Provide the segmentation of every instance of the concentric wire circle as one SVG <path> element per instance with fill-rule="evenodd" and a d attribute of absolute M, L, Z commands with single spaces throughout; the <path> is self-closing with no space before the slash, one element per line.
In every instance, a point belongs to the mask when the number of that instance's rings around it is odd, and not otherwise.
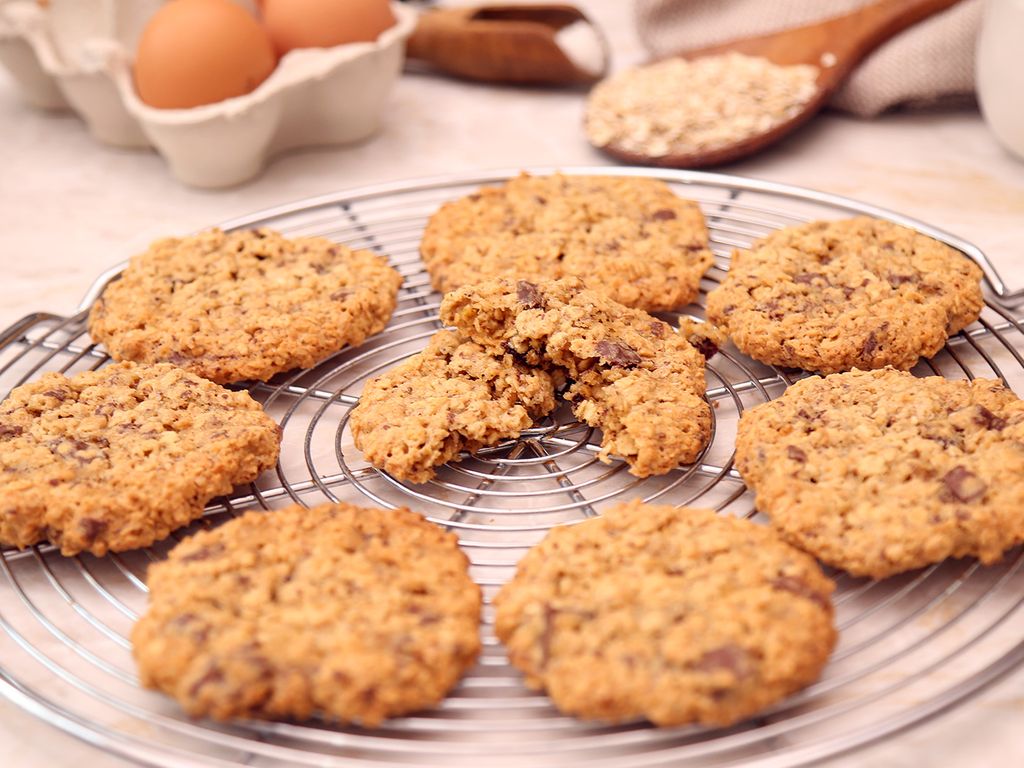
<path fill-rule="evenodd" d="M 442 203 L 512 174 L 497 171 L 483 176 L 438 179 L 364 189 L 286 206 L 228 223 L 226 227 L 273 226 L 288 235 L 320 235 L 385 254 L 406 278 L 389 328 L 357 349 L 343 350 L 316 367 L 248 388 L 284 428 L 283 456 L 276 471 L 214 503 L 199 526 L 214 525 L 244 509 L 340 500 L 390 507 L 409 506 L 458 534 L 484 592 L 483 654 L 478 665 L 438 709 L 394 720 L 372 731 L 320 722 L 237 722 L 227 725 L 187 719 L 169 699 L 138 689 L 127 636 L 145 604 L 145 566 L 161 557 L 187 530 L 152 548 L 111 556 L 63 558 L 48 547 L 0 551 L 0 692 L 27 711 L 107 751 L 153 765 L 431 765 L 435 766 L 796 765 L 833 755 L 897 732 L 955 705 L 1017 666 L 1024 658 L 1024 553 L 1015 549 L 996 567 L 982 567 L 973 561 L 951 561 L 879 583 L 834 573 L 840 642 L 822 680 L 755 719 L 727 729 L 655 729 L 643 723 L 587 724 L 558 714 L 543 695 L 526 690 L 493 635 L 490 601 L 521 555 L 554 525 L 579 522 L 620 501 L 636 498 L 756 517 L 750 496 L 732 465 L 736 421 L 743 410 L 778 396 L 797 374 L 760 365 L 727 348 L 709 361 L 706 392 L 714 414 L 714 438 L 696 463 L 659 478 L 636 479 L 621 462 L 603 464 L 595 458 L 601 437 L 563 407 L 520 437 L 453 462 L 426 485 L 407 484 L 369 467 L 352 444 L 349 415 L 366 381 L 423 348 L 438 327 L 439 296 L 431 290 L 416 249 L 425 220 Z M 791 187 L 710 174 L 624 169 L 577 169 L 574 173 L 613 173 L 661 178 L 701 205 L 707 217 L 717 264 L 703 280 L 701 299 L 682 314 L 701 319 L 704 295 L 723 277 L 731 250 L 777 228 L 811 219 L 866 214 L 888 218 L 944 240 L 982 264 L 992 298 L 980 321 L 952 339 L 943 351 L 914 371 L 922 375 L 1002 378 L 1020 392 L 1024 378 L 1024 335 L 1020 322 L 997 301 L 1010 294 L 978 248 L 923 224 L 868 205 Z M 84 312 L 116 270 L 98 279 L 77 316 L 32 315 L 0 336 L 0 390 L 5 391 L 48 370 L 75 372 L 104 365 L 107 356 L 87 339 Z"/>

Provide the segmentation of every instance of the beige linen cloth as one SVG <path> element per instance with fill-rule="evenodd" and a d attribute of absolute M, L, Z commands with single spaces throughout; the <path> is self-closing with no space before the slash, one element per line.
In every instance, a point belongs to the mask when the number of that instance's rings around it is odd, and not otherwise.
<path fill-rule="evenodd" d="M 871 116 L 897 106 L 927 106 L 946 103 L 961 103 L 973 93 L 975 45 L 981 18 L 982 0 L 963 0 L 948 9 L 924 20 L 897 35 L 870 54 L 829 103 L 832 107 L 863 116 Z M 636 19 L 640 39 L 654 57 L 662 57 L 676 52 L 749 36 L 764 34 L 837 16 L 867 4 L 870 0 L 636 0 Z"/>

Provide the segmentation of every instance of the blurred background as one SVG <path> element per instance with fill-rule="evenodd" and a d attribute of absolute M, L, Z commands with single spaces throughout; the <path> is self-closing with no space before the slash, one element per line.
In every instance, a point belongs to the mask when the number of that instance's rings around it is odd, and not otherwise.
<path fill-rule="evenodd" d="M 588 145 L 582 126 L 588 88 L 508 86 L 437 76 L 417 61 L 384 90 L 377 133 L 355 144 L 300 148 L 278 155 L 255 177 L 224 189 L 203 191 L 176 180 L 163 156 L 152 150 L 127 150 L 97 141 L 74 110 L 34 108 L 9 72 L 0 71 L 0 161 L 4 170 L 0 190 L 5 225 L 0 232 L 5 278 L 0 285 L 0 321 L 4 326 L 32 309 L 70 310 L 99 271 L 126 258 L 156 237 L 189 231 L 268 206 L 340 189 L 411 177 L 507 167 L 612 164 L 610 157 Z M 721 171 L 805 185 L 864 199 L 940 225 L 982 246 L 997 263 L 1012 261 L 1015 244 L 1021 241 L 1024 204 L 1024 167 L 987 129 L 973 97 L 969 94 L 924 109 L 895 108 L 871 119 L 827 110 L 796 133 L 756 155 L 719 167 Z M 680 49 L 777 28 L 788 3 L 760 3 L 757 23 L 747 12 L 721 18 L 731 3 L 588 0 L 577 4 L 606 39 L 613 73 L 663 54 L 677 43 Z M 974 40 L 979 32 L 982 2 L 966 0 L 940 15 L 968 13 L 969 23 L 957 33 L 969 48 L 957 54 L 962 78 L 973 81 Z M 73 16 L 69 25 L 94 38 L 106 35 L 124 19 L 108 20 L 92 9 L 87 22 Z M 35 5 L 24 0 L 3 0 L 2 37 L 17 35 L 16 6 Z M 929 41 L 915 57 L 940 62 L 952 56 L 949 45 Z M 113 6 L 88 0 L 50 0 L 50 14 L 68 5 L 86 9 Z M 1022 68 L 1007 60 L 1001 77 L 1020 80 Z M 638 36 L 637 14 L 646 25 L 647 48 Z M 839 13 L 858 3 L 844 0 L 831 6 Z M 818 13 L 829 16 L 830 3 L 817 3 Z M 150 0 L 128 0 L 127 6 L 154 5 Z M 246 122 L 235 115 L 231 126 Z"/>

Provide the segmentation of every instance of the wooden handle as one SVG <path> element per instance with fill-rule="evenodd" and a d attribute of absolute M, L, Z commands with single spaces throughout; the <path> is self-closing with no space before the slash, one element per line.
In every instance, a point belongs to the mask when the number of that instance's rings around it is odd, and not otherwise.
<path fill-rule="evenodd" d="M 862 59 L 884 42 L 908 27 L 933 14 L 955 5 L 960 0 L 879 0 L 847 14 L 804 26 L 715 45 L 681 54 L 686 58 L 697 58 L 708 55 L 735 51 L 753 56 L 761 56 L 781 65 L 812 64 L 823 67 L 818 79 L 819 89 L 832 91 Z"/>
<path fill-rule="evenodd" d="M 406 52 L 409 58 L 426 62 L 446 73 L 475 80 L 506 83 L 571 84 L 595 82 L 604 72 L 588 72 L 579 68 L 559 46 L 556 37 L 558 31 L 578 21 L 591 23 L 580 10 L 568 5 L 498 6 L 440 9 L 425 12 L 407 43 Z"/>
<path fill-rule="evenodd" d="M 830 20 L 823 25 L 823 32 L 830 40 L 831 46 L 823 41 L 821 54 L 825 55 L 830 52 L 836 57 L 836 65 L 823 71 L 823 75 L 837 83 L 843 78 L 870 53 L 883 43 L 914 24 L 936 13 L 955 5 L 960 0 L 880 0 L 847 15 Z"/>

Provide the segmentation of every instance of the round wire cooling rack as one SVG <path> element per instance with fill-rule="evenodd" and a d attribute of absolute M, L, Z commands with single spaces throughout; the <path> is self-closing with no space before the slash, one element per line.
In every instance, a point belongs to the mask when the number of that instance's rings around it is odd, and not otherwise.
<path fill-rule="evenodd" d="M 139 689 L 130 655 L 129 628 L 145 607 L 145 566 L 161 558 L 187 530 L 151 548 L 108 556 L 63 558 L 49 546 L 0 552 L 0 693 L 29 712 L 100 748 L 142 763 L 169 766 L 212 765 L 652 766 L 797 765 L 832 756 L 906 729 L 965 700 L 1024 662 L 1024 550 L 1016 548 L 997 566 L 983 567 L 973 560 L 950 561 L 878 583 L 834 573 L 839 643 L 821 681 L 751 720 L 727 729 L 685 728 L 657 729 L 640 722 L 614 725 L 581 722 L 559 714 L 543 695 L 526 689 L 493 635 L 490 601 L 521 555 L 553 526 L 600 514 L 609 504 L 635 498 L 679 505 L 697 505 L 756 519 L 751 497 L 732 465 L 735 426 L 741 411 L 779 395 L 799 373 L 762 366 L 727 348 L 709 361 L 707 397 L 714 407 L 714 439 L 696 463 L 658 478 L 634 479 L 621 462 L 605 465 L 595 459 L 600 437 L 563 407 L 520 437 L 445 466 L 427 485 L 405 484 L 368 466 L 353 445 L 347 418 L 366 380 L 420 350 L 438 327 L 439 296 L 432 292 L 416 249 L 425 220 L 440 204 L 513 174 L 498 172 L 368 188 L 281 207 L 226 223 L 225 227 L 272 226 L 289 235 L 319 235 L 386 254 L 405 278 L 398 307 L 387 329 L 357 348 L 342 350 L 318 366 L 248 387 L 283 427 L 282 457 L 277 470 L 211 504 L 197 527 L 214 525 L 244 509 L 338 500 L 411 507 L 458 534 L 485 596 L 480 662 L 437 709 L 393 720 L 374 731 L 322 722 L 193 722 L 165 697 Z M 812 219 L 866 214 L 891 219 L 949 243 L 982 265 L 990 299 L 979 321 L 950 340 L 942 352 L 914 369 L 919 375 L 1002 378 L 1019 392 L 1024 381 L 1024 328 L 1008 307 L 1024 292 L 1011 293 L 979 248 L 912 219 L 837 196 L 716 174 L 640 169 L 585 168 L 570 173 L 634 175 L 663 179 L 704 209 L 717 262 L 702 283 L 701 298 L 683 314 L 701 319 L 705 293 L 723 277 L 731 250 L 780 227 Z M 75 316 L 31 315 L 0 334 L 0 392 L 48 371 L 75 372 L 104 365 L 109 358 L 88 339 L 85 322 L 88 307 L 119 267 L 99 277 Z"/>

